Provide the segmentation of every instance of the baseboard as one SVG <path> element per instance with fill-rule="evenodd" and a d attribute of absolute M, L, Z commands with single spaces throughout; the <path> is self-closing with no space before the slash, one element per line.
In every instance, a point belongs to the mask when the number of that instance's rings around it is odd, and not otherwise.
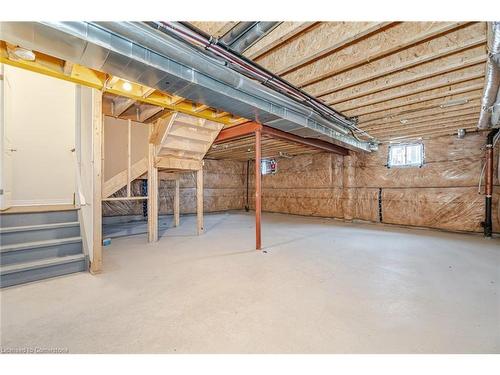
<path fill-rule="evenodd" d="M 12 206 L 32 206 L 53 205 L 69 205 L 73 204 L 73 200 L 71 199 L 46 199 L 42 200 L 12 200 L 11 203 Z"/>

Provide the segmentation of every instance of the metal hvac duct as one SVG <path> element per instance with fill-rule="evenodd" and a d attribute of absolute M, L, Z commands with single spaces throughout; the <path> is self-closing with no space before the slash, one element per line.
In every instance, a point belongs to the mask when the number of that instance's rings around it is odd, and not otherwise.
<path fill-rule="evenodd" d="M 488 59 L 486 65 L 485 85 L 481 105 L 481 110 L 478 124 L 478 128 L 482 129 L 486 129 L 500 126 L 500 89 L 499 91 L 500 83 L 500 22 L 488 22 Z"/>
<path fill-rule="evenodd" d="M 355 139 L 341 121 L 326 119 L 308 107 L 233 70 L 220 61 L 210 57 L 193 47 L 175 38 L 164 34 L 140 22 L 0 22 L 0 38 L 28 49 L 34 50 L 154 88 L 190 99 L 281 130 L 306 137 L 319 138 L 350 149 L 370 151 L 369 143 Z"/>
<path fill-rule="evenodd" d="M 260 21 L 258 22 L 240 22 L 221 38 L 219 40 L 225 44 L 233 50 L 239 53 L 242 53 L 277 26 L 281 22 L 270 22 Z"/>

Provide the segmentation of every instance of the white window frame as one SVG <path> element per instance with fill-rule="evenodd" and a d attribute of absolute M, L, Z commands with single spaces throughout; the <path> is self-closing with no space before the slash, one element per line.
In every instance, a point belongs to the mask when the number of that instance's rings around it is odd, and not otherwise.
<path fill-rule="evenodd" d="M 424 146 L 423 142 L 414 142 L 410 143 L 394 143 L 389 145 L 388 149 L 387 168 L 412 168 L 416 167 L 420 168 L 424 166 L 425 160 Z M 391 150 L 396 147 L 405 147 L 405 158 L 406 159 L 406 148 L 410 146 L 420 146 L 421 159 L 419 163 L 406 163 L 406 160 L 405 160 L 405 164 L 399 165 L 391 165 Z"/>

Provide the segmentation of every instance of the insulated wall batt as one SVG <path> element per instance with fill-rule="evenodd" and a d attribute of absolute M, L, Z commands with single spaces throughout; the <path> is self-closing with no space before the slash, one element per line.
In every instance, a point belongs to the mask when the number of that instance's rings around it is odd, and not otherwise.
<path fill-rule="evenodd" d="M 378 195 L 373 194 L 371 198 L 364 196 L 367 189 L 382 190 L 382 219 L 384 223 L 435 228 L 458 231 L 482 231 L 481 223 L 484 219 L 484 195 L 478 193 L 478 184 L 484 157 L 485 132 L 468 134 L 464 139 L 459 139 L 455 136 L 447 136 L 424 140 L 425 163 L 422 168 L 387 168 L 388 145 L 381 146 L 378 151 L 370 154 L 357 154 L 355 178 L 356 202 L 364 207 L 357 212 L 357 218 L 377 222 L 372 215 L 365 214 L 373 210 L 373 206 L 378 205 Z M 494 231 L 500 232 L 498 217 L 498 177 L 495 172 L 494 184 L 493 213 Z M 495 151 L 498 161 L 498 146 Z"/>
<path fill-rule="evenodd" d="M 222 160 L 206 160 L 203 170 L 204 184 L 204 212 L 211 212 L 238 209 L 244 209 L 245 187 L 245 171 L 246 163 L 238 161 Z M 196 176 L 194 172 L 180 174 L 180 214 L 196 213 Z M 136 215 L 143 215 L 143 201 L 113 201 L 111 202 L 103 202 L 103 216 Z M 160 171 L 159 176 L 159 214 L 173 214 L 174 181 L 162 179 L 162 174 Z M 141 190 L 142 180 L 135 180 L 132 184 L 132 195 L 138 196 L 142 195 Z M 126 188 L 123 188 L 112 196 L 126 196 Z"/>
<path fill-rule="evenodd" d="M 278 159 L 278 172 L 274 175 L 265 175 L 262 179 L 263 192 L 262 199 L 263 211 L 304 215 L 343 218 L 343 157 L 338 155 L 327 153 L 318 153 L 295 156 L 291 159 L 282 158 Z M 250 165 L 249 183 L 250 187 L 250 208 L 254 208 L 254 170 L 252 161 Z"/>
<path fill-rule="evenodd" d="M 446 230 L 482 232 L 481 223 L 484 219 L 484 194 L 478 194 L 478 183 L 484 157 L 485 131 L 468 135 L 460 140 L 454 135 L 424 140 L 425 162 L 423 168 L 387 168 L 388 145 L 381 145 L 378 151 L 371 153 L 353 153 L 346 157 L 325 153 L 296 156 L 291 159 L 278 159 L 278 174 L 263 176 L 263 211 L 330 217 L 348 220 L 360 220 L 410 226 L 437 228 Z M 495 151 L 495 166 L 493 206 L 493 226 L 495 232 L 500 232 L 499 213 L 499 185 L 497 173 L 499 146 Z M 253 168 L 250 164 L 250 205 L 253 209 Z M 381 211 L 379 205 L 379 195 L 381 199 Z"/>

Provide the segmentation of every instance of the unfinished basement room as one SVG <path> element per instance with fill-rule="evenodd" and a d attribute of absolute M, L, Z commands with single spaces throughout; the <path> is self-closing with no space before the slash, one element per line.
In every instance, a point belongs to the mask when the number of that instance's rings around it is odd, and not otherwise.
<path fill-rule="evenodd" d="M 266 354 L 337 353 L 485 354 L 500 353 L 500 101 L 500 22 L 470 21 L 53 21 L 4 21 L 0 23 L 1 187 L 1 353 L 213 353 Z"/>

